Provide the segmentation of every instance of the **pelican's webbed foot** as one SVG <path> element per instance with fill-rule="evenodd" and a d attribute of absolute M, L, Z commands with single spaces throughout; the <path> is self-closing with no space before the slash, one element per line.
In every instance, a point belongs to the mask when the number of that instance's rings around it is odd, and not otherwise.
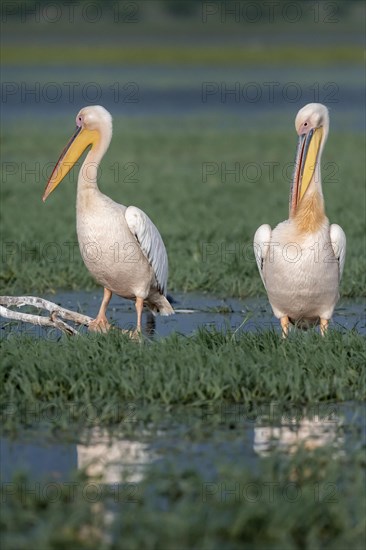
<path fill-rule="evenodd" d="M 96 319 L 89 323 L 89 330 L 93 332 L 99 332 L 104 333 L 108 332 L 111 327 L 108 321 L 106 316 L 106 312 L 107 308 L 112 296 L 112 292 L 107 288 L 105 286 L 104 290 L 103 299 Z"/>
<path fill-rule="evenodd" d="M 111 327 L 106 317 L 104 316 L 97 316 L 97 318 L 90 322 L 89 327 L 88 327 L 91 332 L 97 332 L 104 333 L 108 332 Z"/>

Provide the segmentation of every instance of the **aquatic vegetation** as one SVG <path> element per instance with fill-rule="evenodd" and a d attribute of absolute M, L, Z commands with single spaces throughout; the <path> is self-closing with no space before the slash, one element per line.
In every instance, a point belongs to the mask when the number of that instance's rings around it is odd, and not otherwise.
<path fill-rule="evenodd" d="M 297 550 L 308 548 L 342 549 L 351 547 L 361 548 L 363 544 L 366 512 L 364 494 L 364 455 L 359 449 L 349 449 L 347 455 L 335 456 L 333 447 L 327 446 L 310 451 L 300 446 L 295 453 L 285 457 L 279 452 L 261 460 L 255 472 L 244 459 L 229 467 L 223 463 L 219 454 L 211 458 L 214 467 L 203 474 L 198 462 L 182 463 L 162 458 L 145 467 L 143 481 L 128 483 L 121 477 L 117 483 L 106 485 L 83 469 L 63 483 L 48 478 L 36 483 L 24 474 L 16 474 L 10 482 L 2 484 L 2 511 L 1 518 L 2 546 L 5 550 L 61 547 L 119 549 L 214 548 L 239 549 L 244 547 Z"/>
<path fill-rule="evenodd" d="M 295 334 L 284 342 L 275 331 L 267 331 L 237 335 L 229 332 L 201 330 L 190 338 L 175 334 L 158 341 L 144 341 L 141 345 L 120 334 L 91 335 L 70 339 L 62 337 L 58 342 L 19 336 L 12 336 L 1 342 L 2 354 L 1 376 L 3 420 L 4 426 L 13 427 L 21 423 L 32 423 L 32 415 L 27 419 L 26 410 L 56 408 L 56 425 L 85 420 L 85 406 L 94 407 L 100 424 L 112 424 L 123 420 L 126 414 L 125 405 L 132 401 L 143 420 L 145 404 L 169 405 L 180 404 L 200 406 L 224 401 L 250 404 L 270 401 L 308 403 L 319 401 L 339 401 L 365 399 L 366 339 L 355 331 L 344 333 L 330 331 L 324 339 L 314 332 Z"/>

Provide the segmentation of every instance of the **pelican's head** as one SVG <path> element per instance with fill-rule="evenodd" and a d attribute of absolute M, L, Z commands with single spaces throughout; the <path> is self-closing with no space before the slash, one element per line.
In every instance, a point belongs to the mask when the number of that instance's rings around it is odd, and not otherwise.
<path fill-rule="evenodd" d="M 82 108 L 76 117 L 76 126 L 91 131 L 95 130 L 101 133 L 108 129 L 112 132 L 112 118 L 110 114 L 104 107 L 97 105 Z"/>
<path fill-rule="evenodd" d="M 88 106 L 80 110 L 76 117 L 76 129 L 63 151 L 55 167 L 47 184 L 43 197 L 44 202 L 48 196 L 65 177 L 84 152 L 88 146 L 92 146 L 101 144 L 105 152 L 110 142 L 112 135 L 112 118 L 109 112 L 103 106 Z"/>
<path fill-rule="evenodd" d="M 308 134 L 310 130 L 316 130 L 320 128 L 323 128 L 324 133 L 328 134 L 329 126 L 329 113 L 327 107 L 321 104 L 317 103 L 308 104 L 298 111 L 295 121 L 295 127 L 298 134 L 300 136 L 304 134 Z"/>
<path fill-rule="evenodd" d="M 328 135 L 329 127 L 329 115 L 328 110 L 324 105 L 317 103 L 310 103 L 303 107 L 297 114 L 295 121 L 295 127 L 299 138 L 295 162 L 295 168 L 293 181 L 291 189 L 290 204 L 290 213 L 294 214 L 298 205 L 302 199 L 314 176 L 315 169 L 320 158 L 321 153 Z"/>

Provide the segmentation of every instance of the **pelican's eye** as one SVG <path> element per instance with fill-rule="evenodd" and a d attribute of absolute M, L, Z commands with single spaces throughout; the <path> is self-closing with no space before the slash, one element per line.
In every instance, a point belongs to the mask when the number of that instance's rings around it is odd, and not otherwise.
<path fill-rule="evenodd" d="M 306 121 L 304 124 L 305 128 L 308 124 Z"/>

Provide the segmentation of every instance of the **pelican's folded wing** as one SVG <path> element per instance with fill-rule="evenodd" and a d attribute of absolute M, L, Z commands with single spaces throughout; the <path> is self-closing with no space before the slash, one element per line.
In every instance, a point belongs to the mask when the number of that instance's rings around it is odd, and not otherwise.
<path fill-rule="evenodd" d="M 167 289 L 168 267 L 168 260 L 165 247 L 159 231 L 147 215 L 137 207 L 131 206 L 125 210 L 125 218 L 129 228 L 136 238 L 140 246 L 143 253 L 153 268 L 160 292 L 165 295 Z"/>
<path fill-rule="evenodd" d="M 342 228 L 337 224 L 332 224 L 330 227 L 330 236 L 332 248 L 335 255 L 338 261 L 339 267 L 339 281 L 341 280 L 343 272 L 345 262 L 346 248 L 346 236 Z"/>
<path fill-rule="evenodd" d="M 266 288 L 263 271 L 264 263 L 269 248 L 271 237 L 271 227 L 267 224 L 262 224 L 257 230 L 254 237 L 254 242 L 253 242 L 255 258 L 261 278 L 265 288 Z"/>

